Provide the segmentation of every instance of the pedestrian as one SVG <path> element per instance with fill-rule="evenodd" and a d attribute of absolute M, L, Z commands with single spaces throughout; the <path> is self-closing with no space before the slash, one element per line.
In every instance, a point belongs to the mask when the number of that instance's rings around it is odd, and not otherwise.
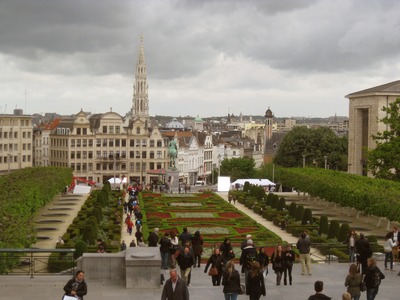
<path fill-rule="evenodd" d="M 190 247 L 185 247 L 183 252 L 178 255 L 176 259 L 179 266 L 180 267 L 181 277 L 187 284 L 189 287 L 189 282 L 188 278 L 191 271 L 192 267 L 194 264 L 194 257 L 190 251 Z"/>
<path fill-rule="evenodd" d="M 167 270 L 170 264 L 171 248 L 170 234 L 167 232 L 165 232 L 163 237 L 159 240 L 161 259 L 161 268 L 165 270 Z"/>
<path fill-rule="evenodd" d="M 269 258 L 267 252 L 266 254 L 266 249 L 265 247 L 261 247 L 259 248 L 258 257 L 258 261 L 260 265 L 262 271 L 264 275 L 264 277 L 267 276 L 268 272 Z"/>
<path fill-rule="evenodd" d="M 134 241 L 133 239 L 130 243 L 129 247 L 136 247 L 135 239 Z"/>
<path fill-rule="evenodd" d="M 386 239 L 384 246 L 384 250 L 385 256 L 384 264 L 385 270 L 388 270 L 387 263 L 389 260 L 390 262 L 390 270 L 393 271 L 394 271 L 393 266 L 393 249 L 396 245 L 396 244 L 393 240 L 393 232 L 388 232 L 385 237 Z"/>
<path fill-rule="evenodd" d="M 310 251 L 310 247 L 311 245 L 309 236 L 304 231 L 300 236 L 299 240 L 298 240 L 296 245 L 298 250 L 299 250 L 300 256 L 300 260 L 302 267 L 302 275 L 306 275 L 306 272 L 308 272 L 308 275 L 311 275 L 311 264 Z"/>
<path fill-rule="evenodd" d="M 240 258 L 240 264 L 242 267 L 242 271 L 245 275 L 245 280 L 247 280 L 248 274 L 250 272 L 252 263 L 258 260 L 257 255 L 257 251 L 255 247 L 253 245 L 253 240 L 249 239 L 251 240 L 247 240 L 247 245 L 242 251 Z"/>
<path fill-rule="evenodd" d="M 155 228 L 154 231 L 149 234 L 148 241 L 148 246 L 151 247 L 157 247 L 159 237 L 158 235 L 159 229 L 157 228 Z"/>
<path fill-rule="evenodd" d="M 87 285 L 84 279 L 84 273 L 82 270 L 78 270 L 75 274 L 74 278 L 70 279 L 64 287 L 63 289 L 65 293 L 66 296 L 71 296 L 77 298 L 77 300 L 83 300 L 83 296 L 87 294 Z"/>
<path fill-rule="evenodd" d="M 367 295 L 366 299 L 369 300 L 374 300 L 379 290 L 379 285 L 380 287 L 381 280 L 385 278 L 385 276 L 380 270 L 377 266 L 376 263 L 375 259 L 374 259 L 370 257 L 367 261 L 367 267 L 365 273 L 364 281 L 367 289 Z"/>
<path fill-rule="evenodd" d="M 252 236 L 253 235 L 249 234 L 247 236 L 246 234 L 245 240 L 242 242 L 240 247 L 242 251 L 247 245 L 247 241 L 249 240 L 252 240 Z M 253 245 L 254 247 L 254 242 Z"/>
<path fill-rule="evenodd" d="M 195 263 L 194 267 L 200 267 L 201 260 L 201 256 L 203 252 L 203 239 L 200 233 L 200 231 L 196 231 L 192 239 L 192 244 L 193 252 L 195 260 Z"/>
<path fill-rule="evenodd" d="M 239 293 L 241 293 L 240 276 L 239 272 L 235 269 L 234 264 L 235 264 L 233 259 L 229 261 L 228 261 L 226 265 L 226 269 L 224 273 L 223 274 L 222 285 L 224 286 L 223 291 L 225 298 L 225 300 L 236 300 Z"/>
<path fill-rule="evenodd" d="M 237 197 L 233 196 L 233 200 L 234 206 L 236 203 L 236 198 Z"/>
<path fill-rule="evenodd" d="M 235 257 L 235 255 L 229 238 L 225 238 L 223 242 L 220 246 L 219 249 L 223 257 L 224 261 L 224 263 L 228 263 L 227 262 Z"/>
<path fill-rule="evenodd" d="M 211 268 L 209 273 L 208 273 L 211 277 L 212 282 L 213 286 L 220 286 L 222 273 L 222 269 L 224 264 L 224 261 L 219 249 L 215 247 L 213 253 L 208 260 L 203 273 L 207 273 L 208 268 L 211 264 Z"/>
<path fill-rule="evenodd" d="M 295 254 L 290 245 L 287 245 L 286 249 L 283 256 L 284 258 L 284 285 L 287 285 L 287 276 L 289 279 L 289 284 L 292 285 L 292 271 L 295 258 Z"/>
<path fill-rule="evenodd" d="M 123 240 L 120 246 L 120 251 L 125 251 L 127 247 L 127 246 L 124 240 Z"/>
<path fill-rule="evenodd" d="M 276 274 L 276 285 L 280 285 L 281 281 L 282 275 L 284 271 L 285 266 L 284 265 L 285 262 L 284 257 L 284 253 L 281 245 L 278 245 L 275 249 L 275 251 L 272 256 L 271 259 L 272 263 L 272 267 L 273 269 Z"/>
<path fill-rule="evenodd" d="M 360 233 L 360 238 L 356 240 L 355 246 L 357 253 L 357 261 L 359 265 L 360 267 L 361 265 L 361 272 L 364 276 L 367 266 L 367 261 L 372 255 L 372 251 L 370 247 L 370 245 L 368 241 L 365 237 L 363 233 Z"/>
<path fill-rule="evenodd" d="M 308 300 L 329 300 L 333 298 L 329 297 L 322 293 L 323 289 L 323 282 L 321 281 L 316 281 L 314 284 L 314 289 L 316 293 L 308 298 Z"/>
<path fill-rule="evenodd" d="M 256 261 L 257 262 L 253 262 L 251 266 L 251 270 L 247 278 L 246 285 L 246 294 L 249 295 L 249 300 L 259 300 L 262 294 L 264 297 L 266 294 L 264 279 L 259 263 Z"/>
<path fill-rule="evenodd" d="M 171 246 L 170 251 L 170 263 L 172 268 L 175 268 L 176 266 L 176 258 L 179 253 L 180 247 L 178 238 L 175 233 L 176 232 L 170 231 L 170 242 Z"/>
<path fill-rule="evenodd" d="M 397 246 L 393 247 L 393 254 L 394 264 L 397 260 L 398 261 L 400 265 L 399 256 L 399 248 L 400 236 L 400 232 L 396 226 L 394 226 L 393 229 L 393 241 L 396 245 Z"/>
<path fill-rule="evenodd" d="M 179 236 L 179 240 L 181 241 L 181 245 L 184 246 L 186 241 L 189 240 L 191 243 L 192 238 L 192 234 L 190 233 L 186 227 L 182 229 L 184 230 L 183 231 Z"/>
<path fill-rule="evenodd" d="M 351 229 L 347 238 L 346 243 L 348 247 L 349 255 L 349 263 L 354 263 L 355 261 L 356 252 L 355 245 L 358 238 L 356 233 L 354 229 Z"/>
<path fill-rule="evenodd" d="M 97 253 L 106 253 L 106 245 L 104 241 L 101 240 L 103 239 L 97 239 Z"/>
<path fill-rule="evenodd" d="M 186 283 L 183 279 L 179 278 L 176 269 L 171 269 L 170 272 L 170 278 L 165 282 L 161 297 L 161 300 L 189 300 L 189 292 Z"/>
<path fill-rule="evenodd" d="M 347 291 L 351 296 L 354 300 L 359 300 L 361 293 L 360 289 L 360 285 L 362 281 L 362 276 L 357 270 L 357 265 L 353 263 L 353 264 L 350 265 L 349 269 L 349 273 L 346 277 L 344 285 L 347 287 Z"/>

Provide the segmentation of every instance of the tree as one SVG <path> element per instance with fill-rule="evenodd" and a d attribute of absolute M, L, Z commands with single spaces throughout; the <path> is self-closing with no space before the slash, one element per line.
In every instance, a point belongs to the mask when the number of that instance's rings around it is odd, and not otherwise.
<path fill-rule="evenodd" d="M 338 137 L 330 128 L 326 127 L 312 128 L 310 129 L 304 126 L 300 126 L 294 128 L 286 134 L 280 146 L 274 159 L 274 163 L 286 167 L 303 167 L 303 155 L 305 155 L 305 162 L 307 166 L 312 165 L 316 167 L 325 167 L 325 155 L 327 160 L 327 164 L 330 169 L 342 170 L 347 170 L 347 137 Z"/>
<path fill-rule="evenodd" d="M 328 239 L 332 239 L 337 238 L 340 230 L 340 225 L 338 221 L 336 220 L 332 220 L 329 226 L 328 236 L 327 237 Z"/>
<path fill-rule="evenodd" d="M 240 178 L 250 178 L 254 177 L 255 171 L 255 163 L 253 158 L 249 158 L 245 157 L 243 158 L 238 158 L 224 159 L 221 164 L 221 175 L 224 176 L 229 176 L 231 177 L 231 181 L 234 181 Z"/>
<path fill-rule="evenodd" d="M 319 225 L 319 231 L 318 231 L 320 235 L 323 234 L 328 234 L 329 229 L 329 225 L 328 218 L 326 215 L 322 215 L 320 218 Z"/>
<path fill-rule="evenodd" d="M 312 213 L 311 209 L 307 208 L 304 211 L 302 221 L 302 225 L 309 225 L 313 223 L 312 214 Z"/>
<path fill-rule="evenodd" d="M 366 156 L 367 160 L 367 168 L 375 177 L 393 180 L 400 181 L 400 98 L 398 98 L 387 107 L 383 107 L 382 111 L 386 112 L 386 116 L 379 121 L 386 125 L 386 130 L 377 133 L 377 135 L 373 135 L 372 137 L 376 144 L 376 148 L 367 152 Z"/>

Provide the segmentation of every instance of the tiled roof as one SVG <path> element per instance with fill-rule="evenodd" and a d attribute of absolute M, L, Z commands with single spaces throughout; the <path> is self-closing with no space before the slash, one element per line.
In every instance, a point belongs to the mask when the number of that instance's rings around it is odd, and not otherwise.
<path fill-rule="evenodd" d="M 381 94 L 382 93 L 395 93 L 400 94 L 400 80 L 388 83 L 374 87 L 352 93 L 345 97 L 350 98 L 356 96 L 363 95 L 361 94 L 377 93 Z"/>

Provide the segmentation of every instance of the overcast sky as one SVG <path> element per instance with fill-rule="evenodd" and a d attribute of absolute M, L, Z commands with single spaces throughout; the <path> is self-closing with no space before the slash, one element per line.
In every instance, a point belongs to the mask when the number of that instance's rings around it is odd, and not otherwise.
<path fill-rule="evenodd" d="M 205 117 L 232 114 L 263 115 L 269 106 L 276 117 L 304 116 L 309 117 L 348 116 L 347 94 L 400 79 L 400 0 L 260 0 L 256 1 L 236 0 L 138 1 L 117 0 L 1 0 L 0 5 L 0 113 L 12 113 L 15 108 L 21 108 L 29 114 L 51 112 L 62 114 L 74 114 L 82 110 L 97 113 L 113 110 L 124 116 L 131 108 L 135 70 L 141 34 L 143 35 L 149 88 L 150 115 L 196 116 Z"/>

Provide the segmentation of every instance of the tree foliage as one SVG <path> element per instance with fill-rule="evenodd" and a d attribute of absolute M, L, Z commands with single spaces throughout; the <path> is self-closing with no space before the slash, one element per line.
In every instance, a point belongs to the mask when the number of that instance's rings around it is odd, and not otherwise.
<path fill-rule="evenodd" d="M 254 177 L 255 173 L 255 163 L 253 158 L 249 158 L 246 157 L 242 158 L 238 158 L 224 159 L 221 164 L 221 176 L 229 176 L 231 177 L 231 181 L 234 181 L 240 178 L 250 178 Z"/>
<path fill-rule="evenodd" d="M 324 168 L 325 164 L 325 155 L 327 159 L 327 164 L 330 169 L 340 170 L 342 171 L 347 170 L 348 165 L 347 164 L 347 137 L 338 137 L 329 127 L 309 128 L 302 126 L 294 128 L 286 134 L 280 146 L 274 159 L 274 163 L 286 167 L 303 167 L 303 155 L 305 155 L 305 164 L 308 166 L 312 166 Z"/>
<path fill-rule="evenodd" d="M 318 231 L 320 235 L 323 234 L 328 234 L 329 228 L 329 224 L 328 217 L 326 215 L 322 215 L 320 218 L 319 225 L 319 231 Z"/>
<path fill-rule="evenodd" d="M 400 98 L 397 98 L 395 102 L 390 103 L 388 107 L 383 107 L 382 111 L 386 112 L 386 116 L 379 121 L 386 125 L 386 130 L 377 133 L 377 135 L 373 135 L 372 137 L 376 144 L 376 148 L 367 152 L 367 167 L 375 177 L 393 180 L 400 181 Z"/>

